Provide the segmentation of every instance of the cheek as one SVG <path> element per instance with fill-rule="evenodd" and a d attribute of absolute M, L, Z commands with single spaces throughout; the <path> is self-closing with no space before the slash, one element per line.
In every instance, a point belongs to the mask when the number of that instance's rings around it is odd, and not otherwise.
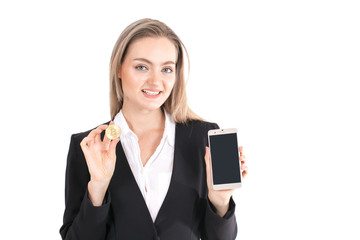
<path fill-rule="evenodd" d="M 136 86 L 133 81 L 132 81 L 128 78 L 124 79 L 126 80 L 123 79 L 122 81 L 122 85 L 123 93 L 125 98 L 128 98 L 134 95 L 137 88 L 136 87 Z"/>
<path fill-rule="evenodd" d="M 165 80 L 164 86 L 165 85 L 167 90 L 170 91 L 172 90 L 175 84 L 175 77 L 170 79 L 169 78 L 166 82 Z"/>
<path fill-rule="evenodd" d="M 128 71 L 127 73 L 123 75 L 122 82 L 124 91 L 126 90 L 124 89 L 133 90 L 138 89 L 143 83 L 145 81 L 143 76 L 140 76 L 136 74 L 131 71 Z"/>

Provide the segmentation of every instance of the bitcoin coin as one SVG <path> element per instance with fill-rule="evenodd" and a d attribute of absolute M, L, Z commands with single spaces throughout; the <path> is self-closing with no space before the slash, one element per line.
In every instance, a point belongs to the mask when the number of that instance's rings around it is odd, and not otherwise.
<path fill-rule="evenodd" d="M 110 125 L 109 124 L 108 128 L 107 128 L 105 133 L 108 138 L 112 140 L 118 138 L 120 136 L 121 132 L 121 131 L 120 127 L 114 124 Z"/>

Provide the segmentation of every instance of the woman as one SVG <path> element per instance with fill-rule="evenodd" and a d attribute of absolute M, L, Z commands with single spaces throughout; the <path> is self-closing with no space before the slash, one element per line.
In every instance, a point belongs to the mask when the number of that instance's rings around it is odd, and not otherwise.
<path fill-rule="evenodd" d="M 218 128 L 216 124 L 205 122 L 190 110 L 186 101 L 184 74 L 184 46 L 174 32 L 162 22 L 150 19 L 142 19 L 128 26 L 120 36 L 113 50 L 110 67 L 110 100 L 112 124 L 120 126 L 122 132 L 120 137 L 111 141 L 104 133 L 109 123 L 102 125 L 90 131 L 73 135 L 71 139 L 66 172 L 66 206 L 64 214 L 64 223 L 59 232 L 63 239 L 84 239 L 88 240 L 113 239 L 172 239 L 236 239 L 237 227 L 234 213 L 235 205 L 231 197 L 233 190 L 216 191 L 212 189 L 210 179 L 209 149 L 206 147 L 208 130 Z M 241 147 L 239 147 L 243 178 L 247 172 Z"/>

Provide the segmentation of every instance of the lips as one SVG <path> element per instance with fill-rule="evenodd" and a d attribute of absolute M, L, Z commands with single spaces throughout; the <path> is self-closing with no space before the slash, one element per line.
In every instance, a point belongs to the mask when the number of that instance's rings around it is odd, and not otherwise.
<path fill-rule="evenodd" d="M 142 89 L 141 91 L 146 94 L 151 96 L 155 96 L 160 94 L 162 92 L 157 90 L 151 89 L 152 90 L 148 89 Z"/>

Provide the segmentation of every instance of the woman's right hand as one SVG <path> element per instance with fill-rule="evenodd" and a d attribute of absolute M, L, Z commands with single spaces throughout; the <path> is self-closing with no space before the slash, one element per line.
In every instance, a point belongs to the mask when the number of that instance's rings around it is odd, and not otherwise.
<path fill-rule="evenodd" d="M 90 132 L 88 136 L 81 141 L 80 145 L 84 154 L 89 171 L 90 175 L 90 181 L 88 185 L 89 198 L 92 202 L 94 206 L 101 206 L 106 192 L 111 179 L 114 172 L 116 160 L 116 146 L 120 139 L 118 138 L 112 141 L 105 135 L 102 142 L 101 139 L 101 134 L 109 125 L 101 125 Z M 110 125 L 114 123 L 111 121 Z"/>

